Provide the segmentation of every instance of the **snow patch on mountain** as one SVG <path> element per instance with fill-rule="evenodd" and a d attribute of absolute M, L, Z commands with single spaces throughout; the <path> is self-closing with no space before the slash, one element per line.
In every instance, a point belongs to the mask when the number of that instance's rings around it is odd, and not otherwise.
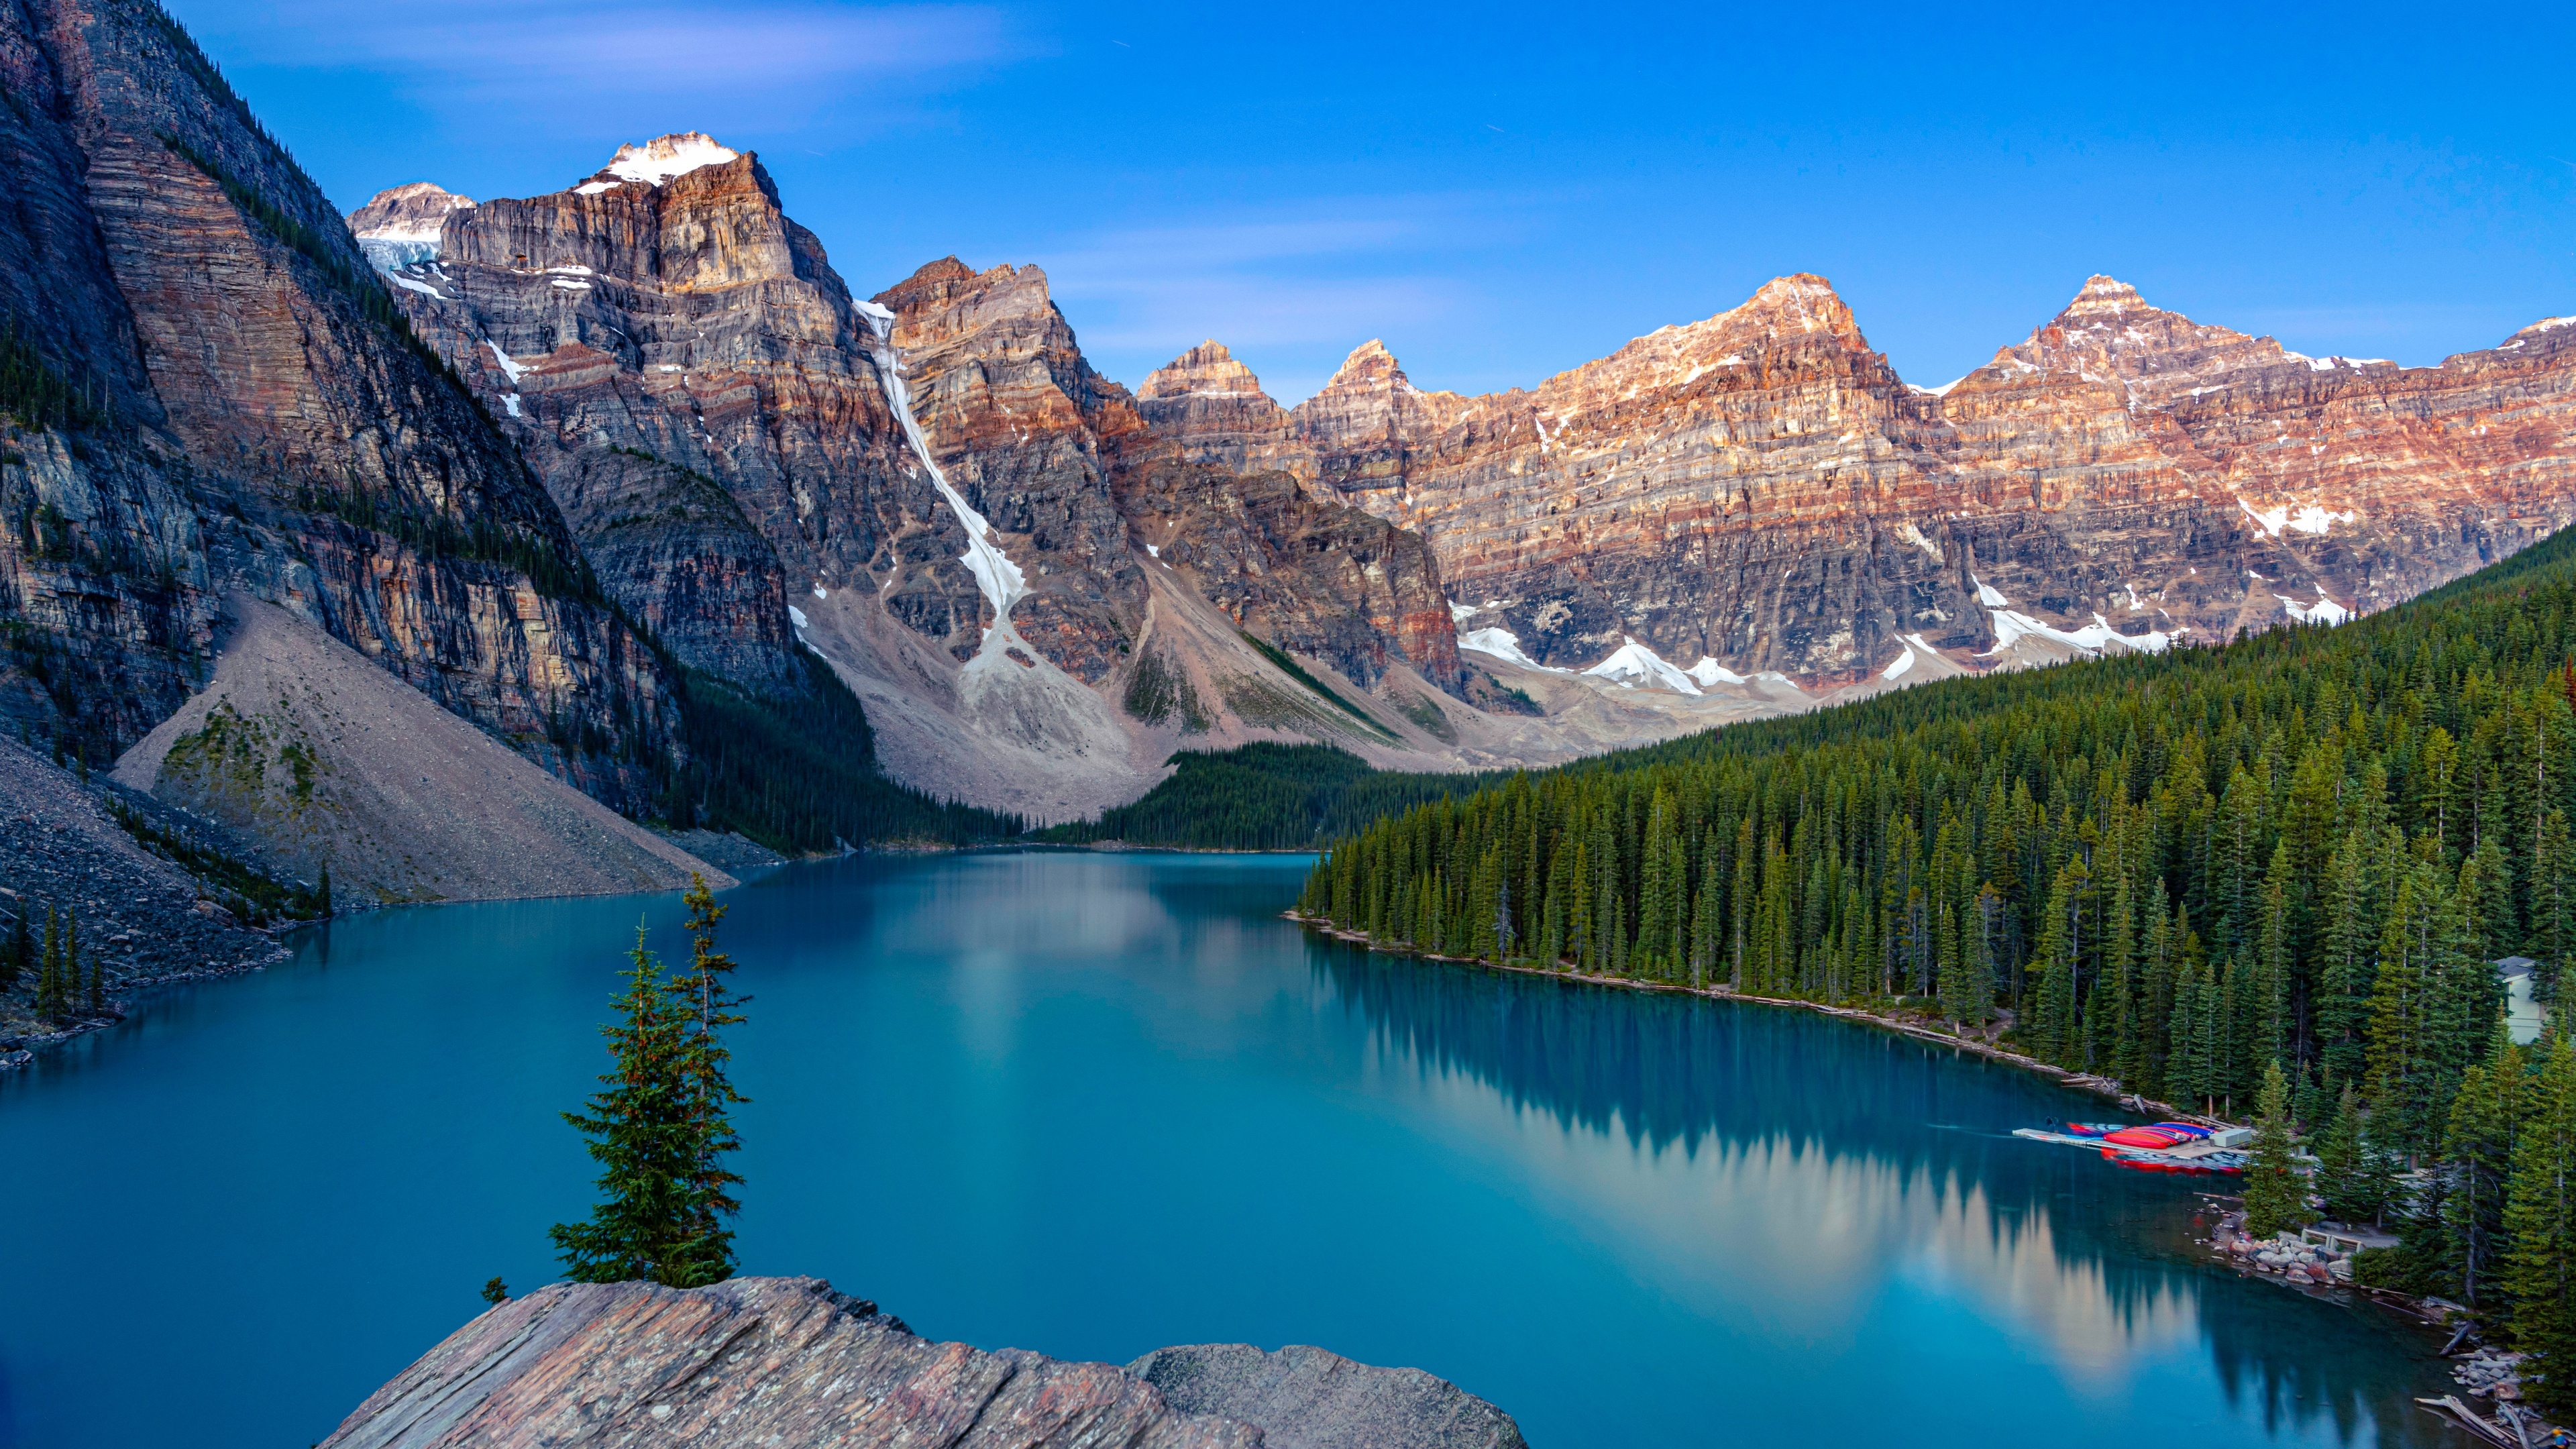
<path fill-rule="evenodd" d="M 2127 648 L 2150 653 L 2164 652 L 2179 633 L 2121 634 L 2096 611 L 2093 624 L 2072 630 L 2059 629 L 2016 610 L 1997 608 L 1991 612 L 1997 639 L 1995 647 L 1983 652 L 1979 657 L 2003 655 L 2022 638 L 2037 638 L 2061 644 L 2090 655 L 2097 655 L 2115 642 Z"/>
<path fill-rule="evenodd" d="M 2275 594 L 2291 618 L 2300 622 L 2336 625 L 2346 622 L 2354 617 L 2354 612 L 2333 599 L 2320 586 L 2315 604 L 2304 606 L 2290 597 Z"/>
<path fill-rule="evenodd" d="M 646 143 L 622 145 L 601 174 L 626 181 L 658 186 L 696 169 L 739 159 L 739 153 L 718 143 L 703 133 L 693 131 L 662 136 Z"/>
<path fill-rule="evenodd" d="M 1645 645 L 1623 635 L 1624 644 L 1600 663 L 1582 672 L 1586 676 L 1604 678 L 1627 687 L 1660 685 L 1684 694 L 1697 695 L 1703 692 L 1690 674 L 1664 661 Z"/>
<path fill-rule="evenodd" d="M 530 370 L 528 366 L 516 362 L 494 342 L 487 340 L 487 345 L 514 387 L 526 371 Z"/>
<path fill-rule="evenodd" d="M 1712 657 L 1705 656 L 1685 672 L 1699 685 L 1711 687 L 1722 684 L 1740 685 L 1748 682 L 1747 677 L 1727 669 Z"/>
<path fill-rule="evenodd" d="M 1026 592 L 1025 574 L 992 539 L 989 522 L 952 487 L 937 464 L 911 408 L 908 388 L 891 340 L 894 313 L 871 301 L 854 300 L 852 306 L 868 320 L 874 339 L 873 353 L 891 410 L 938 491 L 968 535 L 967 552 L 960 558 L 999 617 L 1007 618 L 1011 605 Z"/>
<path fill-rule="evenodd" d="M 1573 671 L 1541 665 L 1526 655 L 1520 648 L 1515 634 L 1498 626 L 1470 631 L 1458 636 L 1459 648 L 1486 654 L 1529 668 L 1555 673 L 1569 673 Z"/>

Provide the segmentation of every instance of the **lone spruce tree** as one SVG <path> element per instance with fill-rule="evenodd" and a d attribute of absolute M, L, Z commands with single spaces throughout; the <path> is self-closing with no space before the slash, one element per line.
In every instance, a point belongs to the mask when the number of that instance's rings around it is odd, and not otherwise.
<path fill-rule="evenodd" d="M 724 1166 L 725 1156 L 741 1146 L 728 1112 L 732 1105 L 748 1101 L 729 1082 L 730 1051 L 723 1044 L 722 1029 L 745 1020 L 738 1008 L 749 1001 L 734 994 L 728 980 L 737 963 L 716 949 L 717 927 L 727 908 L 716 903 L 701 877 L 693 872 L 691 889 L 684 898 L 693 950 L 690 971 L 681 982 L 682 1007 L 691 1016 L 682 1037 L 681 1070 L 691 1151 L 686 1250 L 667 1282 L 683 1287 L 718 1282 L 731 1276 L 737 1263 L 728 1222 L 740 1209 L 732 1190 L 743 1180 Z"/>
<path fill-rule="evenodd" d="M 2268 1238 L 2285 1229 L 2303 1226 L 2307 1220 L 2306 1184 L 2295 1163 L 2286 1080 L 2277 1062 L 2267 1063 L 2258 1098 L 2258 1120 L 2251 1159 L 2244 1172 L 2243 1196 L 2246 1206 L 2245 1230 L 2255 1238 Z"/>
<path fill-rule="evenodd" d="M 596 1184 L 601 1197 L 585 1223 L 555 1225 L 549 1232 L 569 1276 L 577 1282 L 611 1282 L 638 1279 L 669 1283 L 689 1257 L 688 1225 L 696 1216 L 689 1201 L 696 1168 L 682 1060 L 685 1014 L 666 989 L 659 962 L 647 948 L 645 927 L 639 924 L 624 993 L 612 1001 L 620 1019 L 601 1028 L 614 1063 L 582 1113 L 562 1114 L 587 1139 L 586 1150 L 601 1169 Z"/>

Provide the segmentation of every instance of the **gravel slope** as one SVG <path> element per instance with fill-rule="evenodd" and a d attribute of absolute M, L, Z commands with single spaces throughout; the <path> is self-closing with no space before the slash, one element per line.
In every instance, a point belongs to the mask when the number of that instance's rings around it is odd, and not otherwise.
<path fill-rule="evenodd" d="M 227 827 L 248 841 L 260 865 L 309 882 L 328 865 L 337 902 L 349 904 L 617 893 L 683 887 L 693 871 L 720 888 L 734 878 L 592 800 L 407 686 L 353 650 L 275 606 L 236 595 L 227 601 L 213 681 L 118 760 L 116 781 Z"/>

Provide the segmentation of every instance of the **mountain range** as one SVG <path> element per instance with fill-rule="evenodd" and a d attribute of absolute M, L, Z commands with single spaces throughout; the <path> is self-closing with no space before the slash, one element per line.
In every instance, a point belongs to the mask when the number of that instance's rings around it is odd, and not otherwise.
<path fill-rule="evenodd" d="M 542 197 L 481 200 L 413 181 L 341 217 L 180 28 L 150 0 L 0 9 L 10 209 L 0 215 L 0 377 L 11 422 L 0 462 L 0 705 L 25 738 L 104 764 L 192 708 L 119 778 L 230 828 L 271 868 L 304 875 L 337 860 L 381 899 L 509 892 L 508 871 L 429 872 L 370 841 L 410 815 L 362 721 L 279 685 L 280 660 L 361 661 L 440 707 L 403 728 L 463 731 L 443 759 L 497 741 L 567 787 L 708 853 L 735 832 L 794 850 L 871 837 L 961 838 L 1092 813 L 1150 788 L 1173 751 L 1283 738 L 1331 742 L 1384 767 L 1439 770 L 1538 764 L 1982 670 L 2194 643 L 2380 609 L 2529 545 L 2576 512 L 2576 323 L 2554 318 L 2432 368 L 2317 357 L 2161 310 L 2106 276 L 1986 366 L 1936 389 L 1901 380 L 1823 277 L 1784 276 L 1717 317 L 1660 330 L 1534 387 L 1475 397 L 1417 389 L 1381 342 L 1364 343 L 1316 396 L 1284 408 L 1215 340 L 1126 388 L 1088 364 L 1039 267 L 937 260 L 865 297 L 843 280 L 755 156 L 691 131 L 621 148 L 599 171 Z M 516 849 L 598 852 L 599 821 L 563 808 L 513 832 Z M 680 871 L 694 859 L 637 837 L 603 870 Z M 415 788 L 471 792 L 467 770 Z"/>

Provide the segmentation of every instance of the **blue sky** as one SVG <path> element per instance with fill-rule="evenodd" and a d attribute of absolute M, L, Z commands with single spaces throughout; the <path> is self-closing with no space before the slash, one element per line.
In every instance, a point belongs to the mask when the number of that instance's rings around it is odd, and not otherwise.
<path fill-rule="evenodd" d="M 862 296 L 952 252 L 973 265 L 1038 262 L 1094 364 L 1128 384 L 1203 336 L 1226 341 L 1286 403 L 1312 392 L 1355 344 L 1381 336 L 1423 387 L 1478 391 L 1537 382 L 1649 330 L 1732 307 L 1772 275 L 1823 273 L 1909 381 L 1946 382 L 2053 315 L 2093 271 L 2121 276 L 2156 303 L 2305 350 L 2428 364 L 2576 307 L 2576 6 L 2156 6 L 1610 7 L 855 5 L 824 1 L 450 0 L 415 6 L 335 0 L 175 0 L 175 10 L 336 201 L 353 208 L 379 187 L 426 178 L 482 198 L 553 191 L 595 170 L 620 141 L 696 127 L 763 156 L 787 203 Z"/>

